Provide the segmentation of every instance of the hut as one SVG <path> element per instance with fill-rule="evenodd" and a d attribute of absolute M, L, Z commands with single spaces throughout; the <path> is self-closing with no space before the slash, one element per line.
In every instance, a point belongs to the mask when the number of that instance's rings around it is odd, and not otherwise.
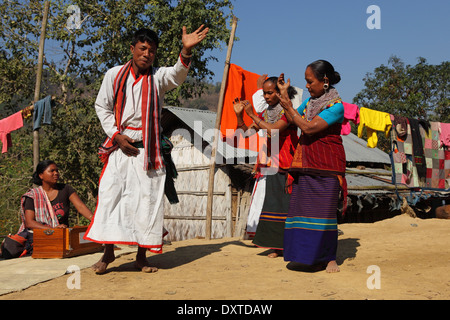
<path fill-rule="evenodd" d="M 165 107 L 162 111 L 162 123 L 163 133 L 171 140 L 173 147 L 171 155 L 178 173 L 175 183 L 179 202 L 171 205 L 166 197 L 165 201 L 165 227 L 168 232 L 167 241 L 178 241 L 205 236 L 206 224 L 206 211 L 208 196 L 209 171 L 216 116 L 216 112 L 175 107 Z M 242 218 L 242 212 L 248 211 L 253 183 L 251 172 L 257 157 L 256 152 L 234 148 L 219 140 L 216 155 L 211 234 L 212 239 L 236 236 L 245 228 L 245 222 Z"/>

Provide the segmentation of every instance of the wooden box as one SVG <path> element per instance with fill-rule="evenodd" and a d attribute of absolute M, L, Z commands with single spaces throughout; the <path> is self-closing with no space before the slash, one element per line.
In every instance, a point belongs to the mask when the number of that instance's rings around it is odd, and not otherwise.
<path fill-rule="evenodd" d="M 83 237 L 88 227 L 84 226 L 76 226 L 72 228 L 38 229 L 33 229 L 33 249 L 32 258 L 67 258 L 101 251 L 103 248 L 102 244 L 84 240 Z"/>

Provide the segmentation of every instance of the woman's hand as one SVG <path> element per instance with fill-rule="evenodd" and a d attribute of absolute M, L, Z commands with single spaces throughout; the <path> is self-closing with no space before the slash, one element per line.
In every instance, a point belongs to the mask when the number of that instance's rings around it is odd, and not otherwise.
<path fill-rule="evenodd" d="M 280 91 L 279 95 L 278 96 L 280 100 L 280 105 L 286 110 L 293 107 L 292 106 L 292 102 L 289 98 L 288 91 L 289 86 L 290 88 L 290 79 L 287 80 L 287 83 L 284 78 L 284 73 L 281 73 L 278 79 L 277 85 Z"/>
<path fill-rule="evenodd" d="M 243 115 L 243 111 L 245 111 L 250 117 L 255 116 L 254 110 L 252 104 L 247 100 L 240 100 L 240 98 L 235 98 L 233 102 L 233 107 L 235 112 L 237 116 L 241 116 Z"/>
<path fill-rule="evenodd" d="M 290 86 L 290 79 L 286 80 L 288 81 L 286 82 L 284 77 L 284 73 L 281 73 L 278 79 L 277 85 L 281 93 L 281 94 L 286 93 L 287 95 L 287 91 Z"/>
<path fill-rule="evenodd" d="M 264 74 L 260 76 L 257 80 L 257 87 L 258 89 L 262 89 L 264 83 L 267 78 L 268 74 Z"/>
<path fill-rule="evenodd" d="M 244 110 L 249 117 L 256 117 L 256 113 L 255 115 L 254 110 L 252 104 L 247 100 L 244 100 L 243 102 L 244 106 Z"/>
<path fill-rule="evenodd" d="M 238 118 L 242 118 L 243 113 L 244 109 L 244 107 L 243 100 L 242 102 L 239 98 L 235 98 L 233 102 L 233 108 L 235 113 Z"/>

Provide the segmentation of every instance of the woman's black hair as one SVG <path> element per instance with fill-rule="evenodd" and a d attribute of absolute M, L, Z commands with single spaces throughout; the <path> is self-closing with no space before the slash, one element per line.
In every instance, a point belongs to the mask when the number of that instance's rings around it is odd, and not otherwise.
<path fill-rule="evenodd" d="M 318 60 L 314 62 L 313 62 L 307 66 L 309 67 L 313 70 L 314 74 L 318 80 L 323 81 L 325 74 L 329 81 L 329 84 L 332 85 L 339 83 L 341 79 L 340 74 L 336 72 L 332 64 L 325 60 Z"/>
<path fill-rule="evenodd" d="M 159 43 L 159 39 L 157 33 L 149 29 L 143 28 L 135 32 L 134 37 L 133 35 L 132 45 L 134 46 L 139 42 L 147 42 L 151 44 L 154 43 L 158 48 Z"/>
<path fill-rule="evenodd" d="M 39 186 L 42 185 L 42 179 L 38 176 L 42 173 L 51 165 L 53 164 L 57 165 L 56 164 L 54 161 L 50 160 L 45 160 L 40 162 L 39 162 L 36 168 L 36 170 L 33 174 L 32 179 L 34 184 L 39 185 Z"/>
<path fill-rule="evenodd" d="M 278 81 L 278 77 L 268 77 L 264 82 L 264 83 L 269 82 L 273 83 L 277 92 L 279 93 L 280 92 L 278 87 L 277 85 Z M 289 87 L 287 91 L 288 91 L 288 95 L 290 99 L 293 99 L 297 93 L 297 91 L 294 87 L 290 86 Z"/>

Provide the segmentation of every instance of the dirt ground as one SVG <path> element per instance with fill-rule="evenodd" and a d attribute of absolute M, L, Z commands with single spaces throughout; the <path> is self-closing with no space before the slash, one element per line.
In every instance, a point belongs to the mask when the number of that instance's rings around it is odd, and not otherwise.
<path fill-rule="evenodd" d="M 196 239 L 177 242 L 164 246 L 164 253 L 159 255 L 149 254 L 148 261 L 160 269 L 156 274 L 146 274 L 133 269 L 134 254 L 123 255 L 110 265 L 110 271 L 103 275 L 95 275 L 91 269 L 80 270 L 80 289 L 69 289 L 67 285 L 73 275 L 66 275 L 34 286 L 22 291 L 0 296 L 0 300 L 36 299 L 67 300 L 184 300 L 223 300 L 417 300 L 446 300 L 450 298 L 450 249 L 450 220 L 431 219 L 423 220 L 401 215 L 390 219 L 368 224 L 342 224 L 338 227 L 344 234 L 339 236 L 338 261 L 341 271 L 336 274 L 329 274 L 324 271 L 313 272 L 301 269 L 292 270 L 291 266 L 281 258 L 272 259 L 267 257 L 267 250 L 254 247 L 249 240 L 242 240 L 235 238 L 212 240 Z"/>

